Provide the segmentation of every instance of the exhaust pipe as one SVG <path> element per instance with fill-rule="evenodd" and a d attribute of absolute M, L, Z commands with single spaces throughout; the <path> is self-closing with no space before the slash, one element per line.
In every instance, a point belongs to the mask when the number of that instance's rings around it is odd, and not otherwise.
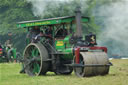
<path fill-rule="evenodd" d="M 80 7 L 77 7 L 75 11 L 76 16 L 75 14 L 76 22 L 76 28 L 75 37 L 79 38 L 82 37 L 82 32 L 81 19 L 81 14 Z"/>

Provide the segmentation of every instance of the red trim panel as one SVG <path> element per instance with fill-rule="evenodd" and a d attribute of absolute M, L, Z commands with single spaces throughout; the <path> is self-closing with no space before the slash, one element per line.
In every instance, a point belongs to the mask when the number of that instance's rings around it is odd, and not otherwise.
<path fill-rule="evenodd" d="M 75 61 L 78 65 L 79 63 L 80 59 L 79 61 L 80 52 L 80 48 L 76 48 L 75 51 Z"/>
<path fill-rule="evenodd" d="M 107 48 L 105 47 L 99 47 L 95 46 L 93 47 L 81 47 L 75 48 L 75 63 L 78 64 L 79 64 L 80 60 L 80 48 L 88 48 L 88 50 L 102 50 L 107 53 Z"/>
<path fill-rule="evenodd" d="M 93 47 L 89 47 L 91 51 L 92 50 L 102 50 L 106 52 L 107 54 L 107 48 L 105 47 L 99 47 L 95 46 Z"/>

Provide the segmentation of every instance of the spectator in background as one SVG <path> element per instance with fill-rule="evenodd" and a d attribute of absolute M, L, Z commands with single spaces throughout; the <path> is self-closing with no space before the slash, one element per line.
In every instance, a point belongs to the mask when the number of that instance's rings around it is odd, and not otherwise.
<path fill-rule="evenodd" d="M 0 48 L 2 48 L 1 42 L 0 44 Z"/>
<path fill-rule="evenodd" d="M 8 49 L 9 47 L 9 50 L 12 46 L 10 39 L 9 41 L 8 39 L 5 43 L 6 49 Z"/>

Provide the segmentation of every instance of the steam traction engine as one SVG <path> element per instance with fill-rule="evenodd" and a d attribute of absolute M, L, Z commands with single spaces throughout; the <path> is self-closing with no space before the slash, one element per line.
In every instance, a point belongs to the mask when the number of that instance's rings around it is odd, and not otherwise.
<path fill-rule="evenodd" d="M 75 12 L 76 14 L 75 16 L 61 17 L 41 20 L 27 21 L 20 22 L 16 25 L 20 28 L 25 28 L 29 31 L 28 32 L 26 39 L 27 45 L 24 51 L 24 62 L 23 62 L 25 73 L 26 73 L 31 76 L 45 75 L 48 71 L 54 72 L 56 74 L 65 74 L 63 75 L 71 74 L 73 70 L 77 76 L 82 77 L 88 76 L 103 75 L 108 74 L 111 63 L 109 61 L 107 54 L 107 49 L 106 47 L 102 47 L 96 46 L 96 35 L 95 35 L 91 33 L 90 34 L 83 37 L 82 32 L 82 28 L 81 24 L 88 24 L 89 20 L 89 17 L 85 17 L 81 16 L 81 12 L 78 8 Z"/>

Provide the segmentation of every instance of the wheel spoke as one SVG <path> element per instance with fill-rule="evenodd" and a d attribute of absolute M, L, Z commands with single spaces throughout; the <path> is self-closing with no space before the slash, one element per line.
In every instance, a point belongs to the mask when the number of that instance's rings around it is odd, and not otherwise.
<path fill-rule="evenodd" d="M 40 65 L 38 63 L 34 63 L 33 66 L 33 72 L 34 74 L 38 74 L 40 69 Z"/>
<path fill-rule="evenodd" d="M 39 52 L 36 48 L 35 54 L 37 58 L 37 55 L 39 58 L 40 54 L 39 56 Z"/>
<path fill-rule="evenodd" d="M 34 52 L 35 54 L 35 49 L 33 49 L 32 52 L 32 57 L 36 56 L 35 55 Z"/>
<path fill-rule="evenodd" d="M 38 73 L 40 69 L 40 64 L 39 66 L 38 62 L 35 62 L 36 61 L 41 61 L 40 60 L 40 57 L 38 49 L 35 47 L 33 47 L 32 50 L 32 57 L 34 58 L 35 61 L 33 61 L 36 63 L 33 64 L 33 72 L 34 74 L 38 74 Z M 37 58 L 36 59 L 36 57 L 37 57 Z"/>
<path fill-rule="evenodd" d="M 41 63 L 40 54 L 37 47 L 35 46 L 30 46 L 28 49 L 26 54 L 28 54 L 26 58 L 26 59 L 30 60 L 26 62 L 30 63 L 28 64 L 29 66 L 28 70 L 29 69 L 30 70 L 30 74 L 37 75 L 38 75 L 38 74 L 40 70 L 40 63 L 41 65 L 40 61 Z"/>

